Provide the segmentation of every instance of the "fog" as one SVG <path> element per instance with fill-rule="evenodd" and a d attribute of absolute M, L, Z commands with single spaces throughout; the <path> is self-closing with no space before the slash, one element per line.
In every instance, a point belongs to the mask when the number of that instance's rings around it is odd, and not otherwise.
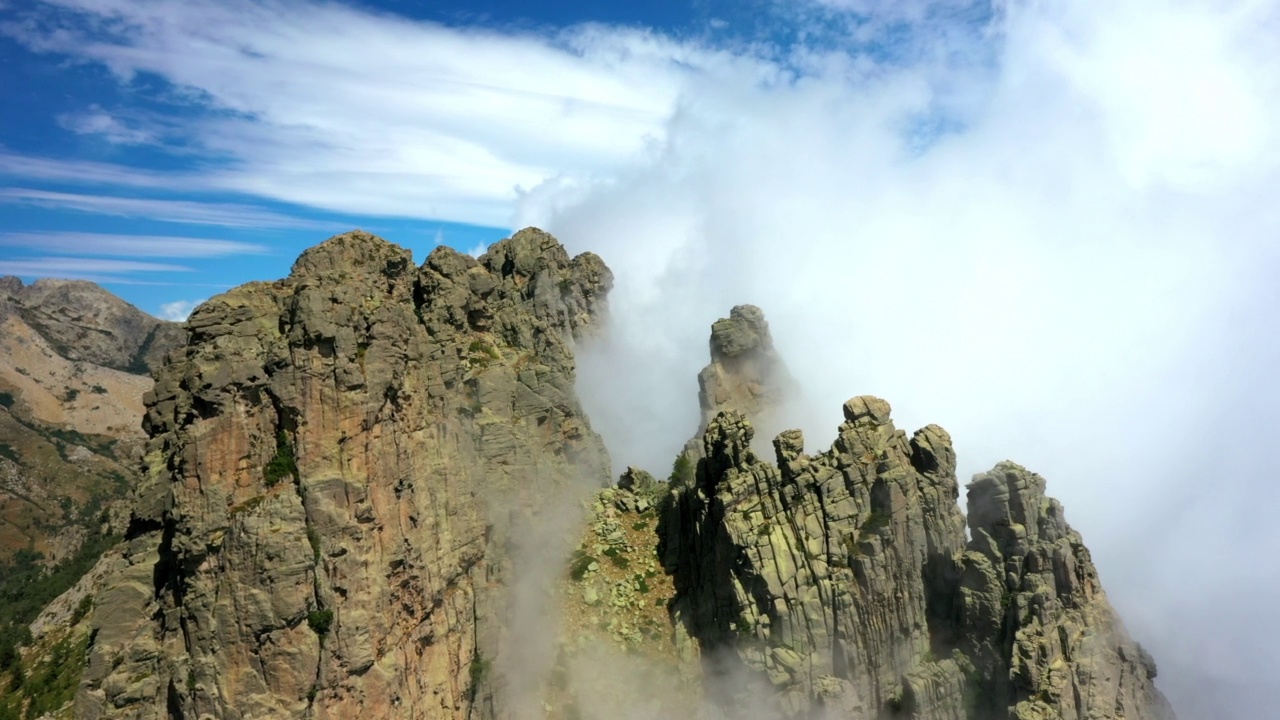
<path fill-rule="evenodd" d="M 633 463 L 663 474 L 697 423 L 696 372 L 707 362 L 709 325 L 746 301 L 764 308 L 779 351 L 806 391 L 790 422 L 805 429 L 811 452 L 831 442 L 843 400 L 861 393 L 885 397 L 905 431 L 937 421 L 955 438 L 962 480 L 1008 457 L 1043 475 L 1093 552 L 1109 595 L 1134 635 L 1160 663 L 1159 683 L 1184 719 L 1269 717 L 1277 664 L 1280 528 L 1269 516 L 1280 500 L 1274 436 L 1280 423 L 1276 325 L 1280 91 L 1280 30 L 1273 2 L 1163 2 L 1011 3 L 980 34 L 944 37 L 947 51 L 907 53 L 889 64 L 834 50 L 783 59 L 796 73 L 773 81 L 722 74 L 691 85 L 664 131 L 636 161 L 613 172 L 556 177 L 522 196 L 517 223 L 543 226 L 576 251 L 597 251 L 615 271 L 609 336 L 579 353 L 580 394 L 618 469 Z"/>

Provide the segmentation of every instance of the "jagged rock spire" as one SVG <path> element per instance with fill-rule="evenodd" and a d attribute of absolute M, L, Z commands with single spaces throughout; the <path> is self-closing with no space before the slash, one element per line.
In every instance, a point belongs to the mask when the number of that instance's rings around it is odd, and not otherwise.
<path fill-rule="evenodd" d="M 710 362 L 698 375 L 701 420 L 698 431 L 684 449 L 692 457 L 700 457 L 703 451 L 701 437 L 710 421 L 724 410 L 734 410 L 769 431 L 781 430 L 778 420 L 784 401 L 796 387 L 774 346 L 763 311 L 754 305 L 740 305 L 732 308 L 728 318 L 721 318 L 712 324 L 710 338 Z"/>
<path fill-rule="evenodd" d="M 1097 573 L 1078 534 L 1067 526 L 1061 505 L 1044 495 L 1044 480 L 1013 463 L 1003 463 L 969 484 L 969 523 L 974 539 L 966 544 L 950 436 L 935 424 L 908 436 L 894 426 L 887 401 L 865 395 L 847 401 L 837 439 L 826 453 L 806 456 L 800 431 L 785 431 L 774 440 L 776 466 L 753 452 L 754 427 L 739 411 L 722 411 L 708 423 L 694 480 L 675 486 L 663 524 L 663 558 L 676 590 L 671 612 L 681 631 L 727 670 L 725 676 L 755 678 L 727 695 L 771 705 L 777 717 L 906 717 L 918 720 L 1079 720 L 1096 717 L 1171 720 L 1173 713 L 1152 682 L 1155 664 L 1128 636 L 1102 592 Z"/>

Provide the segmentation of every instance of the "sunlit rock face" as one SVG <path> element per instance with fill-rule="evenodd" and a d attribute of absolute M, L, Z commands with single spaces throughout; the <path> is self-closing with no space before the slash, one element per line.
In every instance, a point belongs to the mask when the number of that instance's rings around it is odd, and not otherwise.
<path fill-rule="evenodd" d="M 597 256 L 569 257 L 553 237 L 531 228 L 495 245 L 479 261 L 441 246 L 416 268 L 408 251 L 364 232 L 333 237 L 300 256 L 286 280 L 245 285 L 204 303 L 189 319 L 190 341 L 161 372 L 147 403 L 148 473 L 136 501 L 125 565 L 103 591 L 95 615 L 101 627 L 92 648 L 76 712 L 89 717 L 261 718 L 265 717 L 436 718 L 502 714 L 504 710 L 483 672 L 504 652 L 503 578 L 509 572 L 510 516 L 537 510 L 539 499 L 572 482 L 607 485 L 608 461 L 601 440 L 590 428 L 574 394 L 573 343 L 600 315 L 613 277 Z"/>
<path fill-rule="evenodd" d="M 1155 662 L 1129 637 L 1107 601 L 1088 552 L 1037 474 L 1008 462 L 972 479 L 963 515 L 952 438 L 935 424 L 909 435 L 895 426 L 888 401 L 869 396 L 852 398 L 832 447 L 811 454 L 796 429 L 775 433 L 793 388 L 759 308 L 740 305 L 711 327 L 710 363 L 699 376 L 702 426 L 665 481 L 632 467 L 610 488 L 608 455 L 581 409 L 574 387 L 574 349 L 601 325 L 613 276 L 594 254 L 570 258 L 554 237 L 530 228 L 496 244 L 478 260 L 441 247 L 415 268 L 407 251 L 361 231 L 337 236 L 303 254 L 283 281 L 250 284 L 210 300 L 190 316 L 188 344 L 171 355 L 147 400 L 145 478 L 136 490 L 126 544 L 96 569 L 91 640 L 75 711 L 81 717 L 162 718 L 666 718 L 1002 720 L 1171 720 L 1173 714 L 1154 686 Z"/>

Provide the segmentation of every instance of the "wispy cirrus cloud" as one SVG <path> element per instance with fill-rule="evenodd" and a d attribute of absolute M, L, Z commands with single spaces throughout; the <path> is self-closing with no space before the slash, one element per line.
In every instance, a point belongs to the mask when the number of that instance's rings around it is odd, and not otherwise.
<path fill-rule="evenodd" d="M 206 258 L 263 253 L 269 250 L 263 245 L 231 240 L 178 236 L 156 236 L 57 231 L 0 233 L 0 247 L 20 248 L 47 253 L 170 258 Z"/>
<path fill-rule="evenodd" d="M 191 272 L 193 268 L 175 264 L 79 257 L 32 257 L 0 260 L 0 275 L 10 275 L 26 277 L 51 277 L 89 280 L 100 283 L 118 283 L 147 282 L 133 277 L 138 274 L 152 274 L 156 275 Z"/>
<path fill-rule="evenodd" d="M 112 0 L 62 0 L 41 4 L 4 30 L 32 49 L 104 64 L 125 84 L 142 72 L 165 78 L 188 113 L 189 144 L 220 164 L 203 172 L 203 185 L 336 211 L 507 225 L 518 193 L 563 172 L 588 173 L 608 170 L 640 153 L 662 134 L 691 78 L 712 74 L 739 82 L 768 82 L 780 76 L 779 68 L 765 61 L 643 31 L 585 26 L 548 35 L 457 28 L 372 14 L 342 5 L 241 0 L 213 4 L 187 1 L 151 4 Z M 332 52 L 335 47 L 360 48 L 359 52 Z"/>
<path fill-rule="evenodd" d="M 214 190 L 200 174 L 184 172 L 160 172 L 114 163 L 106 163 L 78 158 L 70 159 L 42 157 L 0 150 L 0 177 L 40 181 L 79 186 L 90 185 L 106 185 L 150 189 L 171 189 L 177 187 L 194 192 Z"/>
<path fill-rule="evenodd" d="M 75 113 L 64 113 L 58 117 L 59 124 L 75 133 L 85 135 L 97 135 L 112 143 L 128 145 L 154 143 L 159 139 L 155 131 L 127 122 L 121 118 L 106 112 L 96 105 L 91 105 L 86 111 Z"/>
<path fill-rule="evenodd" d="M 157 220 L 166 222 L 244 228 L 304 228 L 333 229 L 333 224 L 281 214 L 254 205 L 153 198 L 143 198 L 63 192 L 29 188 L 0 188 L 0 203 L 22 204 L 64 210 Z"/>

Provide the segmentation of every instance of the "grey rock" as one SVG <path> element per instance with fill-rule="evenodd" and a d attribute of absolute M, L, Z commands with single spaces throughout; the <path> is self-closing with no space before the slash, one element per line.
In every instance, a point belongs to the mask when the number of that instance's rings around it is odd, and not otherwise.
<path fill-rule="evenodd" d="M 950 436 L 941 428 L 930 424 L 910 437 L 895 428 L 886 401 L 864 395 L 845 403 L 845 421 L 831 449 L 819 455 L 805 456 L 800 432 L 787 430 L 773 441 L 778 465 L 762 461 L 753 449 L 754 428 L 739 411 L 722 411 L 707 426 L 694 482 L 675 488 L 663 519 L 662 558 L 677 588 L 671 616 L 702 652 L 735 664 L 755 685 L 732 696 L 765 699 L 779 717 L 798 718 L 835 709 L 837 717 L 906 717 L 930 720 L 1135 718 L 1169 720 L 1174 714 L 1153 684 L 1149 656 L 1128 637 L 1107 601 L 1080 537 L 1067 526 L 1059 503 L 1045 497 L 1043 480 L 1010 462 L 976 478 L 969 488 L 969 523 L 974 541 L 966 543 Z M 747 711 L 726 700 L 728 713 Z"/>
<path fill-rule="evenodd" d="M 504 584 L 512 573 L 510 549 L 521 543 L 523 516 L 535 517 L 543 500 L 584 476 L 600 487 L 608 484 L 608 457 L 574 396 L 573 345 L 598 322 L 612 277 L 601 261 L 590 254 L 571 259 L 552 236 L 530 228 L 496 244 L 479 261 L 442 246 L 415 268 L 408 251 L 362 231 L 341 234 L 301 254 L 286 280 L 249 284 L 210 299 L 187 322 L 191 342 L 172 355 L 147 399 L 148 463 L 134 506 L 126 564 L 146 571 L 155 588 L 144 596 L 122 592 L 109 596 L 103 612 L 119 619 L 120 632 L 95 644 L 77 707 L 103 717 L 283 717 L 442 718 L 504 715 L 498 677 L 468 671 L 477 660 L 490 668 L 507 652 Z"/>

